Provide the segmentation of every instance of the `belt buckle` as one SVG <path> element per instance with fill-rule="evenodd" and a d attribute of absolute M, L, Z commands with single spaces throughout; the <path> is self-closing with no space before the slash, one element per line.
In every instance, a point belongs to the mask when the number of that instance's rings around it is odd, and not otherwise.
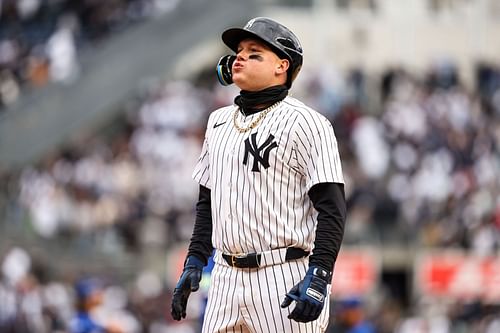
<path fill-rule="evenodd" d="M 235 267 L 239 267 L 240 266 L 236 265 L 237 261 L 235 260 L 239 259 L 243 259 L 246 258 L 246 255 L 239 254 L 241 255 L 235 255 L 231 256 L 231 266 Z"/>

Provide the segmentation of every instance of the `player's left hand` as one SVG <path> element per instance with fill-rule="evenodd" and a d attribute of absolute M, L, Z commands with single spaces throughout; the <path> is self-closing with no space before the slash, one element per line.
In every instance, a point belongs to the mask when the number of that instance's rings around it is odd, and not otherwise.
<path fill-rule="evenodd" d="M 319 267 L 310 267 L 307 272 L 303 280 L 293 287 L 286 295 L 281 305 L 282 308 L 288 307 L 294 300 L 296 303 L 295 307 L 289 315 L 288 318 L 300 322 L 309 322 L 317 319 L 322 311 L 327 294 L 327 288 L 328 284 L 331 279 L 331 273 Z"/>

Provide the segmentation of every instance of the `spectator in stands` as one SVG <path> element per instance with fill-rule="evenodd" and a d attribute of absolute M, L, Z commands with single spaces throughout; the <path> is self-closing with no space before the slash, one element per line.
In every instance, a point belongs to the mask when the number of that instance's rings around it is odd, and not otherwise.
<path fill-rule="evenodd" d="M 70 327 L 70 333 L 105 333 L 106 330 L 103 324 L 98 322 L 95 318 L 95 310 L 102 302 L 102 294 L 103 292 L 101 282 L 95 279 L 90 278 L 86 278 L 77 282 L 75 287 L 76 295 L 76 307 L 77 311 L 74 318 L 71 320 Z"/>
<path fill-rule="evenodd" d="M 338 306 L 334 308 L 336 319 L 327 332 L 336 333 L 374 333 L 376 332 L 374 324 L 370 322 L 366 315 L 363 302 L 359 297 L 351 297 L 351 298 L 340 300 Z"/>
<path fill-rule="evenodd" d="M 50 71 L 50 77 L 52 81 L 66 83 L 76 80 L 79 73 L 79 65 L 77 59 L 77 51 L 75 42 L 74 31 L 76 28 L 76 20 L 73 16 L 67 15 L 60 18 L 59 23 L 57 28 L 49 38 L 46 44 L 46 53 L 49 57 Z"/>
<path fill-rule="evenodd" d="M 16 79 L 12 73 L 8 69 L 0 70 L 0 106 L 6 106 L 10 105 L 15 102 L 18 98 L 20 93 L 20 88 L 18 83 Z"/>

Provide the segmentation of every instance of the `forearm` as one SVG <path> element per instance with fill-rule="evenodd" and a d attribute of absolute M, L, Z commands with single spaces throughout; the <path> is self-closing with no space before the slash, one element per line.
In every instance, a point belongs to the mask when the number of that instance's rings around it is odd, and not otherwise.
<path fill-rule="evenodd" d="M 210 189 L 200 185 L 199 198 L 196 207 L 196 214 L 195 223 L 189 247 L 187 257 L 193 255 L 200 259 L 206 265 L 210 256 L 211 256 L 213 249 L 211 240 L 212 234 L 211 198 Z"/>
<path fill-rule="evenodd" d="M 309 192 L 309 196 L 313 204 L 314 208 L 318 211 L 317 224 L 314 249 L 309 261 L 311 265 L 317 266 L 332 272 L 340 249 L 343 237 L 346 217 L 346 208 L 344 188 L 343 184 L 337 183 L 321 183 L 313 186 Z"/>

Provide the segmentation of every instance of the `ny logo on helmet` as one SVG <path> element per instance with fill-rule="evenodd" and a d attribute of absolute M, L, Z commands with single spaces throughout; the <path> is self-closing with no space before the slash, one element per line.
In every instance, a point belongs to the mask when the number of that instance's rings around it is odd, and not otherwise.
<path fill-rule="evenodd" d="M 266 169 L 269 167 L 269 157 L 271 150 L 278 147 L 277 143 L 274 141 L 274 136 L 271 134 L 261 146 L 257 146 L 256 137 L 258 133 L 253 133 L 250 138 L 245 139 L 245 150 L 243 164 L 247 166 L 248 158 L 249 154 L 253 155 L 254 159 L 252 169 L 253 172 L 260 172 L 259 163 Z M 263 151 L 262 156 L 259 154 Z"/>
<path fill-rule="evenodd" d="M 245 29 L 247 29 L 251 27 L 254 23 L 256 19 L 255 17 L 254 19 L 252 19 L 249 21 L 247 23 L 244 28 Z"/>

